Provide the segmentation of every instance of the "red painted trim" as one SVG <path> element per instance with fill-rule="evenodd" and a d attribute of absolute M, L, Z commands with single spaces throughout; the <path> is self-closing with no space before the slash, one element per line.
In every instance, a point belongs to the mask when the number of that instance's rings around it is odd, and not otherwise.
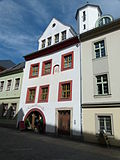
<path fill-rule="evenodd" d="M 63 71 L 68 70 L 73 68 L 74 56 L 74 52 L 72 50 L 71 52 L 64 54 L 61 56 L 61 71 Z M 64 57 L 69 55 L 72 55 L 72 63 L 71 67 L 65 68 L 64 67 Z"/>
<path fill-rule="evenodd" d="M 42 72 L 41 76 L 47 75 L 51 74 L 52 64 L 52 59 L 48 60 L 47 60 L 43 62 L 42 63 Z M 50 69 L 50 73 L 46 74 L 44 73 L 45 69 L 45 64 L 50 62 L 51 64 Z"/>
<path fill-rule="evenodd" d="M 24 56 L 25 60 L 27 61 L 40 57 L 51 54 L 57 51 L 63 50 L 65 48 L 70 46 L 75 45 L 80 42 L 79 41 L 79 40 L 77 36 L 75 37 L 73 37 L 68 39 L 64 41 L 51 46 L 41 50 L 35 52 L 28 55 Z"/>
<path fill-rule="evenodd" d="M 36 64 L 31 64 L 30 69 L 29 78 L 35 78 L 39 76 L 39 69 L 40 63 L 34 63 Z M 32 71 L 33 73 L 32 69 L 35 65 L 36 67 L 38 64 L 38 75 L 32 76 Z"/>
<path fill-rule="evenodd" d="M 27 89 L 27 90 L 26 103 L 35 103 L 35 99 L 34 97 L 34 101 L 29 101 L 29 93 L 30 89 L 35 89 L 35 98 L 36 96 L 36 88 L 38 87 L 31 87 Z"/>
<path fill-rule="evenodd" d="M 71 101 L 72 99 L 72 80 L 69 81 L 59 82 L 59 88 L 58 97 L 58 101 Z M 62 86 L 63 84 L 67 84 L 70 83 L 70 97 L 68 98 L 61 98 L 62 96 Z"/>
<path fill-rule="evenodd" d="M 25 114 L 24 122 L 26 120 L 30 113 L 31 113 L 36 111 L 40 113 L 40 114 L 43 118 L 44 130 L 45 131 L 46 122 L 45 117 L 43 113 L 40 109 L 36 108 L 34 108 L 27 112 L 26 116 Z"/>
<path fill-rule="evenodd" d="M 45 86 L 40 86 L 39 88 L 39 92 L 38 103 L 47 102 L 48 102 L 49 92 L 49 85 L 43 85 Z M 42 100 L 41 97 L 43 87 L 44 88 L 45 88 L 48 87 L 48 94 L 46 100 Z"/>

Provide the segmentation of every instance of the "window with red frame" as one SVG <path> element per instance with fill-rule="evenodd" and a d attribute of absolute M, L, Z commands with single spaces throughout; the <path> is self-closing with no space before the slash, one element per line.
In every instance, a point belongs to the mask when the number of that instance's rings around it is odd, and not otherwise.
<path fill-rule="evenodd" d="M 42 75 L 44 75 L 51 74 L 52 60 L 48 60 L 48 61 L 43 62 L 42 69 Z"/>
<path fill-rule="evenodd" d="M 39 102 L 48 102 L 49 89 L 49 85 L 44 85 L 46 86 L 40 86 L 39 93 L 38 103 Z"/>
<path fill-rule="evenodd" d="M 62 71 L 65 70 L 74 68 L 73 67 L 73 52 L 69 52 L 69 53 L 62 55 L 61 68 Z"/>
<path fill-rule="evenodd" d="M 59 84 L 59 88 L 58 101 L 71 100 L 72 100 L 72 81 L 69 81 L 65 82 L 60 82 Z"/>
<path fill-rule="evenodd" d="M 34 103 L 35 101 L 36 87 L 32 87 L 34 88 L 28 88 L 27 93 L 26 103 Z"/>
<path fill-rule="evenodd" d="M 32 64 L 30 68 L 30 76 L 29 77 L 31 78 L 38 77 L 39 73 L 39 63 L 35 64 Z"/>

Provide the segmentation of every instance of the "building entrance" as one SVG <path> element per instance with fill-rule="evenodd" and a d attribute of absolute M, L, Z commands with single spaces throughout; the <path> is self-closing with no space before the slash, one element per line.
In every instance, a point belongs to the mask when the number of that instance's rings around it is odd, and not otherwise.
<path fill-rule="evenodd" d="M 32 130 L 36 132 L 43 133 L 45 132 L 45 119 L 43 113 L 38 110 L 31 110 L 26 116 L 24 122 L 25 122 L 25 126 L 28 130 Z"/>
<path fill-rule="evenodd" d="M 66 135 L 70 135 L 70 110 L 62 110 L 58 111 L 58 134 Z"/>

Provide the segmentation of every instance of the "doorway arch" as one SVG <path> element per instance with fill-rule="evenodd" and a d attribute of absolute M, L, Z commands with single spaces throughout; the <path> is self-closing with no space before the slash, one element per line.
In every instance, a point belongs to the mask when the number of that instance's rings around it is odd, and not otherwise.
<path fill-rule="evenodd" d="M 28 118 L 31 125 L 31 129 L 34 130 L 37 126 L 36 127 L 37 123 L 36 125 L 37 119 L 39 122 L 39 118 L 41 122 L 42 119 L 42 128 L 41 132 L 44 133 L 45 132 L 46 122 L 45 117 L 43 113 L 40 109 L 36 108 L 32 108 L 34 109 L 29 110 L 25 116 L 24 120 L 25 124 L 27 119 L 28 121 Z"/>

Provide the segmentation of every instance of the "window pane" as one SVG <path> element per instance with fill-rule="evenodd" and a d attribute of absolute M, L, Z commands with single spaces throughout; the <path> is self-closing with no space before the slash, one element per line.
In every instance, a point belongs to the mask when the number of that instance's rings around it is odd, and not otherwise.
<path fill-rule="evenodd" d="M 69 98 L 70 96 L 70 83 L 66 84 L 63 84 L 62 87 L 62 98 Z"/>
<path fill-rule="evenodd" d="M 4 91 L 3 90 L 4 85 L 4 81 L 1 81 L 0 86 L 0 92 Z"/>
<path fill-rule="evenodd" d="M 45 62 L 44 73 L 45 74 L 49 74 L 51 69 L 51 62 L 47 62 L 46 64 Z"/>
<path fill-rule="evenodd" d="M 66 38 L 66 31 L 63 31 L 62 34 L 62 40 L 65 40 Z"/>
<path fill-rule="evenodd" d="M 100 43 L 101 47 L 104 47 L 104 41 L 101 41 Z"/>
<path fill-rule="evenodd" d="M 38 65 L 35 66 L 32 66 L 32 76 L 37 76 L 38 74 L 38 68 L 39 70 Z"/>
<path fill-rule="evenodd" d="M 99 49 L 95 51 L 96 53 L 96 58 L 99 58 L 100 56 L 100 50 Z"/>
<path fill-rule="evenodd" d="M 72 66 L 72 55 L 67 55 L 69 56 L 65 56 L 64 59 L 64 68 L 71 68 Z"/>
<path fill-rule="evenodd" d="M 99 126 L 100 127 L 99 130 L 101 131 L 105 130 L 106 132 L 107 133 L 112 134 L 111 120 L 111 116 L 98 116 Z"/>
<path fill-rule="evenodd" d="M 97 82 L 101 82 L 101 76 L 97 76 L 96 79 L 97 77 Z"/>
<path fill-rule="evenodd" d="M 98 85 L 98 94 L 102 94 L 102 84 L 98 84 L 97 87 Z"/>
<path fill-rule="evenodd" d="M 103 80 L 104 82 L 107 81 L 107 75 L 105 75 L 107 74 L 103 75 Z"/>
<path fill-rule="evenodd" d="M 99 43 L 95 43 L 95 49 L 98 49 L 99 47 Z"/>
<path fill-rule="evenodd" d="M 108 84 L 104 84 L 104 93 L 108 93 Z"/>
<path fill-rule="evenodd" d="M 34 101 L 35 95 L 35 89 L 31 89 L 30 91 L 29 89 L 29 101 Z"/>
<path fill-rule="evenodd" d="M 101 57 L 104 57 L 105 55 L 105 48 L 102 48 L 101 51 Z"/>

